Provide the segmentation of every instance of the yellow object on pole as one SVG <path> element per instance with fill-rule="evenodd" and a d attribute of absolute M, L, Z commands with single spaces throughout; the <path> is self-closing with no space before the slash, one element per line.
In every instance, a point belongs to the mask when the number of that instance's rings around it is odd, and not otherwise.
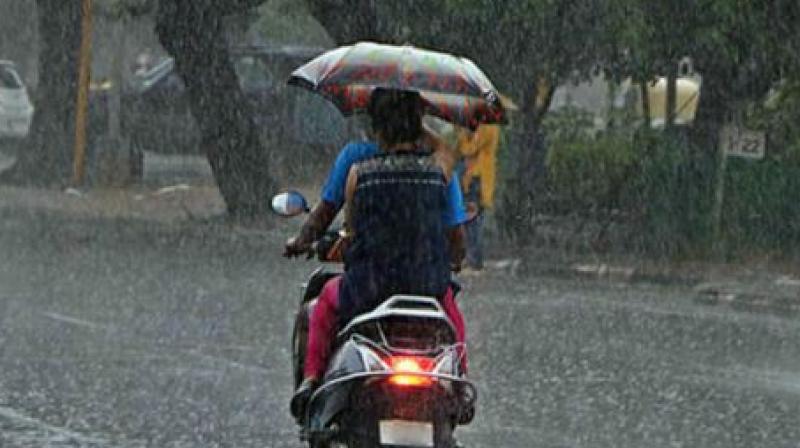
<path fill-rule="evenodd" d="M 79 57 L 78 92 L 77 96 L 73 169 L 73 186 L 82 186 L 85 174 L 85 163 L 88 116 L 88 100 L 90 77 L 92 18 L 92 0 L 82 0 L 81 9 L 81 37 Z"/>
<path fill-rule="evenodd" d="M 675 121 L 675 125 L 688 125 L 694 122 L 699 102 L 699 98 L 701 89 L 701 82 L 697 79 L 682 77 L 676 79 L 676 100 Z M 650 110 L 651 127 L 656 128 L 663 128 L 667 120 L 667 77 L 659 77 L 654 83 L 647 82 L 648 102 Z M 638 108 L 640 113 L 643 113 L 643 106 L 639 103 Z"/>

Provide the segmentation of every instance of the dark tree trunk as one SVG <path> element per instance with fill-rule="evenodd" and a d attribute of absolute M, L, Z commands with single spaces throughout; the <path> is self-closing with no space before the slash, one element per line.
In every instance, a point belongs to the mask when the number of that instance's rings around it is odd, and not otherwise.
<path fill-rule="evenodd" d="M 545 183 L 546 147 L 541 136 L 540 127 L 551 102 L 555 90 L 552 86 L 532 83 L 524 93 L 522 105 L 517 118 L 518 123 L 511 147 L 514 170 L 504 197 L 504 206 L 498 212 L 507 234 L 523 246 L 532 240 L 535 208 L 534 202 L 538 194 L 543 194 Z M 547 90 L 541 93 L 541 87 Z"/>
<path fill-rule="evenodd" d="M 207 156 L 220 191 L 232 216 L 252 216 L 261 214 L 268 209 L 269 197 L 273 192 L 273 185 L 269 170 L 269 155 L 261 143 L 250 106 L 240 87 L 229 53 L 223 30 L 223 19 L 230 6 L 224 2 L 208 0 L 161 0 L 158 7 L 156 31 L 163 46 L 175 60 L 177 71 L 184 81 L 191 109 L 200 129 L 202 146 Z M 242 2 L 250 6 L 259 2 Z"/>
<path fill-rule="evenodd" d="M 35 111 L 30 133 L 14 167 L 4 175 L 4 180 L 15 183 L 62 186 L 69 179 L 74 138 L 75 112 L 77 89 L 77 61 L 80 38 L 80 1 L 46 0 L 36 0 L 40 41 L 39 65 L 39 79 L 34 98 Z"/>

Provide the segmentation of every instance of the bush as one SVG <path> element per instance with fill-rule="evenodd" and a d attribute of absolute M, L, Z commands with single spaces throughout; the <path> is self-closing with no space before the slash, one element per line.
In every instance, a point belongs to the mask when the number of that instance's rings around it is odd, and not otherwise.
<path fill-rule="evenodd" d="M 726 186 L 722 225 L 723 234 L 731 250 L 738 252 L 760 249 L 788 253 L 800 247 L 800 180 L 800 162 L 768 156 L 765 160 L 757 161 L 738 159 L 729 160 L 726 175 Z"/>
<path fill-rule="evenodd" d="M 567 110 L 550 114 L 544 126 L 547 144 L 547 193 L 559 200 L 546 202 L 547 213 L 582 214 L 598 221 L 604 231 L 610 227 L 620 234 L 614 238 L 624 249 L 665 257 L 707 257 L 715 243 L 713 216 L 719 153 L 717 149 L 692 145 L 687 135 L 691 131 L 682 127 L 669 132 L 640 129 L 631 134 L 631 129 L 613 129 L 609 132 L 595 134 L 589 117 L 579 111 Z M 800 248 L 800 132 L 795 124 L 800 115 L 800 107 L 784 106 L 762 116 L 762 126 L 747 122 L 748 127 L 768 131 L 767 157 L 763 160 L 729 159 L 727 163 L 720 235 L 729 255 L 740 256 L 756 251 L 792 255 Z M 617 226 L 607 227 L 612 215 Z M 799 95 L 791 105 L 800 105 Z"/>
<path fill-rule="evenodd" d="M 626 184 L 625 199 L 626 207 L 634 218 L 635 233 L 629 239 L 632 249 L 662 256 L 673 256 L 704 253 L 710 248 L 711 224 L 715 162 L 715 152 L 692 147 L 680 133 L 674 135 L 645 131 L 634 140 L 638 158 L 637 165 Z"/>
<path fill-rule="evenodd" d="M 549 113 L 542 122 L 542 130 L 549 143 L 556 145 L 567 142 L 572 142 L 590 139 L 594 136 L 594 117 L 592 113 L 575 107 L 566 107 Z"/>
<path fill-rule="evenodd" d="M 725 199 L 723 212 L 722 229 L 727 243 L 734 252 L 746 252 L 755 249 L 775 251 L 787 254 L 800 248 L 800 128 L 796 125 L 800 119 L 800 82 L 786 82 L 780 83 L 764 103 L 754 104 L 748 112 L 745 124 L 748 128 L 767 132 L 767 152 L 763 160 L 729 159 L 725 182 Z"/>
<path fill-rule="evenodd" d="M 610 209 L 618 206 L 621 192 L 637 157 L 631 141 L 621 136 L 611 135 L 604 135 L 594 139 L 580 138 L 570 141 L 556 141 L 550 146 L 547 158 L 547 164 L 550 186 L 555 194 L 577 207 L 584 207 Z"/>

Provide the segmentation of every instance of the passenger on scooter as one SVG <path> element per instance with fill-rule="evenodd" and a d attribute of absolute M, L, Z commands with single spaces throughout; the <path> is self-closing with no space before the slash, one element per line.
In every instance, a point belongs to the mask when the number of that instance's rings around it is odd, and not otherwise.
<path fill-rule="evenodd" d="M 455 326 L 458 340 L 463 343 L 465 338 L 464 322 L 450 287 L 451 264 L 459 265 L 464 255 L 462 225 L 466 219 L 458 179 L 451 180 L 454 156 L 441 139 L 424 129 L 422 123 L 424 104 L 418 93 L 389 89 L 376 89 L 371 97 L 368 110 L 376 142 L 349 143 L 340 153 L 325 185 L 321 201 L 310 214 L 297 237 L 291 239 L 286 243 L 285 256 L 293 256 L 307 252 L 311 244 L 323 234 L 345 202 L 347 207 L 346 227 L 352 239 L 345 252 L 345 274 L 329 281 L 322 291 L 310 319 L 308 343 L 304 368 L 304 380 L 292 397 L 291 410 L 296 419 L 302 416 L 307 402 L 322 377 L 337 329 L 357 315 L 370 311 L 393 294 L 415 294 L 440 298 L 443 308 Z"/>

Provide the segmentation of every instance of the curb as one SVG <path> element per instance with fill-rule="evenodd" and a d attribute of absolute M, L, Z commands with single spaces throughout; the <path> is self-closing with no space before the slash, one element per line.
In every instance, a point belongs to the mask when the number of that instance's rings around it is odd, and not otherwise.
<path fill-rule="evenodd" d="M 568 263 L 524 263 L 523 272 L 540 273 L 563 278 L 605 280 L 632 284 L 641 283 L 647 283 L 663 285 L 673 285 L 694 286 L 702 282 L 703 278 L 698 275 L 681 274 L 668 270 L 660 271 L 615 264 L 567 262 Z"/>
<path fill-rule="evenodd" d="M 605 280 L 613 282 L 636 284 L 676 285 L 694 287 L 693 302 L 708 306 L 726 306 L 736 310 L 754 312 L 778 314 L 783 316 L 800 314 L 800 280 L 795 280 L 788 282 L 782 279 L 774 280 L 774 284 L 783 287 L 779 291 L 763 292 L 754 292 L 737 288 L 733 280 L 723 280 L 712 284 L 708 283 L 708 279 L 698 274 L 679 272 L 669 269 L 660 270 L 605 263 L 554 262 L 548 263 L 522 263 L 521 273 L 533 273 L 568 279 Z M 792 289 L 797 291 L 796 296 L 791 293 Z M 768 291 L 771 288 L 764 286 L 763 290 Z M 518 273 L 512 270 L 512 275 Z"/>
<path fill-rule="evenodd" d="M 705 305 L 714 306 L 727 306 L 733 309 L 745 311 L 758 312 L 770 312 L 779 313 L 782 315 L 793 315 L 800 314 L 800 291 L 796 297 L 785 294 L 772 294 L 756 293 L 745 291 L 737 291 L 733 289 L 725 288 L 715 288 L 701 288 L 696 291 L 695 302 Z"/>

